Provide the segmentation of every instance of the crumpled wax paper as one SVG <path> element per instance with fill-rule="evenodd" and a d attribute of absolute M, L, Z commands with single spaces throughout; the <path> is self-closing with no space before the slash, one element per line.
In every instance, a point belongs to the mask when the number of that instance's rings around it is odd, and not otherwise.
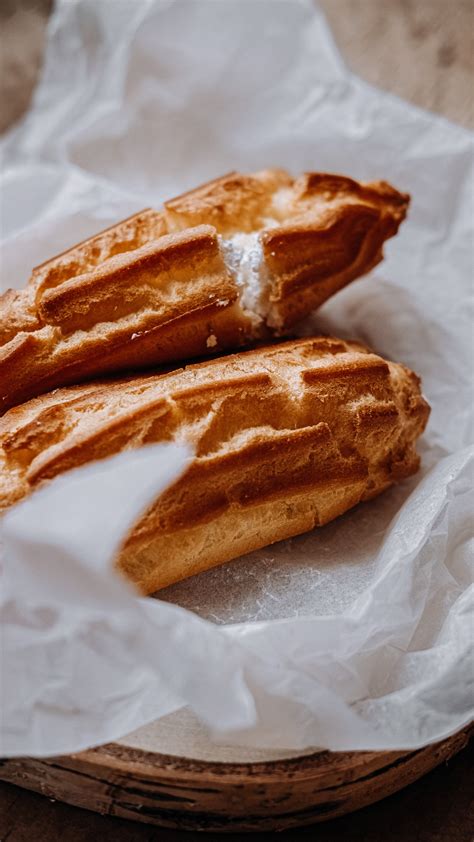
<path fill-rule="evenodd" d="M 2 527 L 4 550 L 1 752 L 5 755 L 47 755 L 70 752 L 119 737 L 187 704 L 215 739 L 233 745 L 298 750 L 313 746 L 344 750 L 414 748 L 445 737 L 471 721 L 473 702 L 472 477 L 472 297 L 472 137 L 469 132 L 368 86 L 347 72 L 323 17 L 312 3 L 265 0 L 75 2 L 62 0 L 50 21 L 45 68 L 29 115 L 2 140 L 2 285 L 23 286 L 32 266 L 127 215 L 232 169 L 249 171 L 268 166 L 341 172 L 363 180 L 387 179 L 414 197 L 408 221 L 386 248 L 386 259 L 371 276 L 345 289 L 301 328 L 303 333 L 323 331 L 364 340 L 382 354 L 404 362 L 420 373 L 433 412 L 420 448 L 424 467 L 415 477 L 321 529 L 258 552 L 162 591 L 159 599 L 139 599 L 111 569 L 110 559 L 141 509 L 183 470 L 191 454 L 171 445 L 133 452 L 63 475 L 4 516 Z"/>

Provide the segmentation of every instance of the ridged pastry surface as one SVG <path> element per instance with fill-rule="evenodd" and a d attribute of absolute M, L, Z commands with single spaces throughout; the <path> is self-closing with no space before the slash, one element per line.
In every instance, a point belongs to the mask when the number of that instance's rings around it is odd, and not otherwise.
<path fill-rule="evenodd" d="M 397 231 L 406 214 L 409 198 L 383 182 L 364 185 L 342 176 L 312 173 L 294 179 L 282 170 L 267 170 L 251 175 L 232 173 L 165 203 L 163 210 L 145 210 L 36 267 L 25 290 L 8 290 L 0 299 L 0 411 L 52 388 L 108 373 L 135 369 L 240 348 L 266 336 L 282 334 L 345 285 L 370 271 L 382 258 L 383 243 Z"/>
<path fill-rule="evenodd" d="M 184 440 L 193 444 L 196 455 L 185 476 L 167 491 L 138 524 L 119 558 L 119 567 L 146 593 L 271 542 L 326 523 L 360 501 L 368 499 L 417 470 L 419 461 L 414 444 L 426 425 L 429 409 L 420 392 L 419 378 L 404 366 L 386 361 L 359 344 L 331 338 L 316 338 L 276 344 L 186 367 L 178 371 L 70 387 L 46 394 L 6 413 L 0 421 L 1 508 L 7 507 L 63 471 L 146 443 Z"/>

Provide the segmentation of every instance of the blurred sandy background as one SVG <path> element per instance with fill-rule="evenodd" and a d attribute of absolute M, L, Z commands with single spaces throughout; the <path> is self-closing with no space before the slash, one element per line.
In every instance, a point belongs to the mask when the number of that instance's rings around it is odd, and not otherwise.
<path fill-rule="evenodd" d="M 369 82 L 386 89 L 421 106 L 440 113 L 461 124 L 474 128 L 474 0 L 319 0 L 331 24 L 336 41 L 349 67 Z M 0 133 L 19 119 L 28 107 L 41 66 L 47 21 L 55 0 L 0 0 Z M 254 0 L 241 0 L 243 7 Z M 116 0 L 104 0 L 112 6 Z M 141 0 L 128 0 L 135 4 Z"/>

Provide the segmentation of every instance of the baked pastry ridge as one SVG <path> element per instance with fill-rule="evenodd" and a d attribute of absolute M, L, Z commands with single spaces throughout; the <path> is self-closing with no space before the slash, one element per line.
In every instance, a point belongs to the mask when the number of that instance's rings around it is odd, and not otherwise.
<path fill-rule="evenodd" d="M 267 170 L 251 175 L 231 173 L 165 203 L 162 211 L 145 210 L 35 268 L 25 290 L 8 290 L 0 299 L 0 411 L 49 389 L 103 374 L 169 363 L 230 349 L 234 350 L 271 335 L 281 335 L 346 284 L 371 270 L 381 259 L 384 241 L 395 234 L 406 213 L 410 198 L 383 182 L 364 185 L 343 176 L 307 173 L 295 180 L 282 170 Z"/>
<path fill-rule="evenodd" d="M 369 499 L 418 470 L 419 458 L 414 447 L 427 422 L 429 407 L 421 395 L 419 378 L 404 366 L 384 360 L 359 344 L 328 337 L 280 343 L 193 365 L 177 371 L 80 385 L 56 390 L 10 410 L 0 420 L 0 508 L 5 509 L 66 470 L 118 452 L 153 442 L 186 441 L 195 447 L 195 458 L 184 476 L 152 506 L 127 539 L 116 564 L 145 594 L 258 548 L 327 523 L 361 501 Z"/>

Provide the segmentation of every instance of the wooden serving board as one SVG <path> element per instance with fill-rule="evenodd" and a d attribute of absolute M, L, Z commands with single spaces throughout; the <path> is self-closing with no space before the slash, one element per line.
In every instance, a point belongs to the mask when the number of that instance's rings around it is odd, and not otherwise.
<path fill-rule="evenodd" d="M 296 756 L 284 753 L 245 750 L 213 745 L 188 711 L 180 711 L 134 733 L 123 740 L 78 754 L 44 760 L 26 758 L 5 760 L 0 765 L 0 779 L 68 803 L 101 813 L 176 829 L 231 832 L 281 830 L 322 821 L 351 812 L 381 799 L 407 786 L 462 749 L 468 742 L 472 726 L 439 743 L 411 752 L 313 752 Z"/>

